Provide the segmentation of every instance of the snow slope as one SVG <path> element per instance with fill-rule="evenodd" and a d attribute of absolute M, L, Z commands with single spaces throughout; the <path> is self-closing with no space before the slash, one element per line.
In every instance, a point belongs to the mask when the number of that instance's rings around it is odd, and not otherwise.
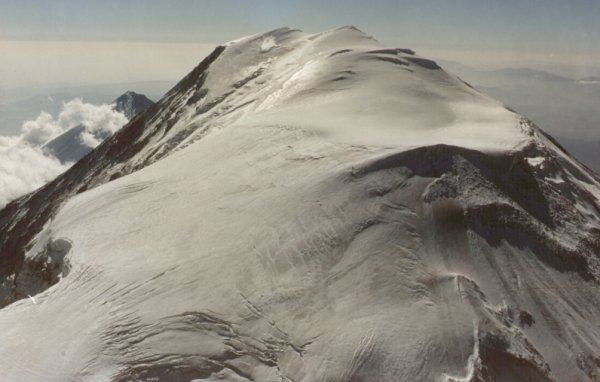
<path fill-rule="evenodd" d="M 233 41 L 218 48 L 164 97 L 51 184 L 6 206 L 0 213 L 0 296 L 4 306 L 0 313 L 0 379 L 19 381 L 137 380 L 192 381 L 594 381 L 600 379 L 600 264 L 600 184 L 597 176 L 581 166 L 537 127 L 410 50 L 384 48 L 375 40 L 350 26 L 313 35 L 285 28 Z"/>

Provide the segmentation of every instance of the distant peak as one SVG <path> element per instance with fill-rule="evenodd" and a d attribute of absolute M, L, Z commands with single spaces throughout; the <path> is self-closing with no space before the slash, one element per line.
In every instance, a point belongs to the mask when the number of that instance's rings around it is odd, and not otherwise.
<path fill-rule="evenodd" d="M 128 97 L 145 97 L 144 95 L 137 93 L 133 91 L 128 90 L 120 96 L 117 98 Z"/>
<path fill-rule="evenodd" d="M 146 97 L 145 95 L 137 93 L 133 91 L 128 90 L 114 101 L 115 106 L 115 110 L 116 110 L 124 114 L 128 119 L 132 119 L 136 115 L 144 111 L 148 108 L 154 104 L 154 102 Z"/>
<path fill-rule="evenodd" d="M 117 98 L 115 101 L 115 102 L 119 100 L 119 99 L 132 98 L 148 98 L 143 94 L 137 93 L 133 91 L 128 90 Z"/>

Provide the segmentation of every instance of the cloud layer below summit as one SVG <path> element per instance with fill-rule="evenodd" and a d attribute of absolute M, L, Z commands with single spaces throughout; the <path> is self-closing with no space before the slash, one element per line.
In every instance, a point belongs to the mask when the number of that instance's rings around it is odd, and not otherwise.
<path fill-rule="evenodd" d="M 74 99 L 64 104 L 59 114 L 55 117 L 48 113 L 42 111 L 36 119 L 24 122 L 19 136 L 0 137 L 0 206 L 3 206 L 10 201 L 45 184 L 70 167 L 73 163 L 62 163 L 43 149 L 44 144 L 76 126 L 83 124 L 86 128 L 81 137 L 82 143 L 91 147 L 95 147 L 100 143 L 95 136 L 98 131 L 111 134 L 128 122 L 124 115 L 114 110 L 111 105 L 102 105 L 98 106 L 83 102 L 81 99 Z"/>

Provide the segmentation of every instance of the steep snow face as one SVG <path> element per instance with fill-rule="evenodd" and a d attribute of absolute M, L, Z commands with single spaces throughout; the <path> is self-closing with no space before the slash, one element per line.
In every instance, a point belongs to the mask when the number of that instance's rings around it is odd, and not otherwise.
<path fill-rule="evenodd" d="M 600 377 L 600 313 L 600 189 L 597 177 L 581 166 L 536 127 L 409 50 L 382 48 L 376 41 L 351 27 L 312 35 L 285 28 L 237 40 L 217 49 L 152 108 L 137 118 L 50 185 L 0 211 L 0 259 L 5 267 L 0 297 L 8 304 L 0 313 L 0 379 L 23 381 L 103 380 L 238 381 L 595 381 Z"/>

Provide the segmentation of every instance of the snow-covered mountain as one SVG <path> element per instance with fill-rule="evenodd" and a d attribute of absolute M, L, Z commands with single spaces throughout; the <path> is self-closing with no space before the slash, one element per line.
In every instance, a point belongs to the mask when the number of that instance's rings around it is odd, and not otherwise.
<path fill-rule="evenodd" d="M 347 27 L 312 35 L 285 28 L 233 41 L 217 48 L 164 97 L 46 187 L 13 202 L 0 211 L 0 327 L 0 379 L 19 381 L 139 380 L 186 381 L 595 381 L 600 379 L 600 180 L 533 124 L 408 49 L 389 49 L 355 28 Z"/>
<path fill-rule="evenodd" d="M 42 147 L 45 153 L 57 158 L 61 163 L 76 162 L 88 153 L 93 150 L 94 147 L 88 144 L 83 138 L 88 130 L 84 124 L 79 124 L 46 143 Z M 110 136 L 112 132 L 105 130 L 97 130 L 91 135 L 93 140 L 97 142 L 101 142 Z"/>
<path fill-rule="evenodd" d="M 43 149 L 46 153 L 55 157 L 62 163 L 75 162 L 79 160 L 93 149 L 101 142 L 113 134 L 112 129 L 99 128 L 96 126 L 87 126 L 80 124 L 71 128 L 55 138 L 44 144 Z M 154 103 L 144 95 L 128 91 L 115 99 L 112 104 L 117 112 L 122 113 L 128 121 L 129 120 L 151 107 Z"/>

